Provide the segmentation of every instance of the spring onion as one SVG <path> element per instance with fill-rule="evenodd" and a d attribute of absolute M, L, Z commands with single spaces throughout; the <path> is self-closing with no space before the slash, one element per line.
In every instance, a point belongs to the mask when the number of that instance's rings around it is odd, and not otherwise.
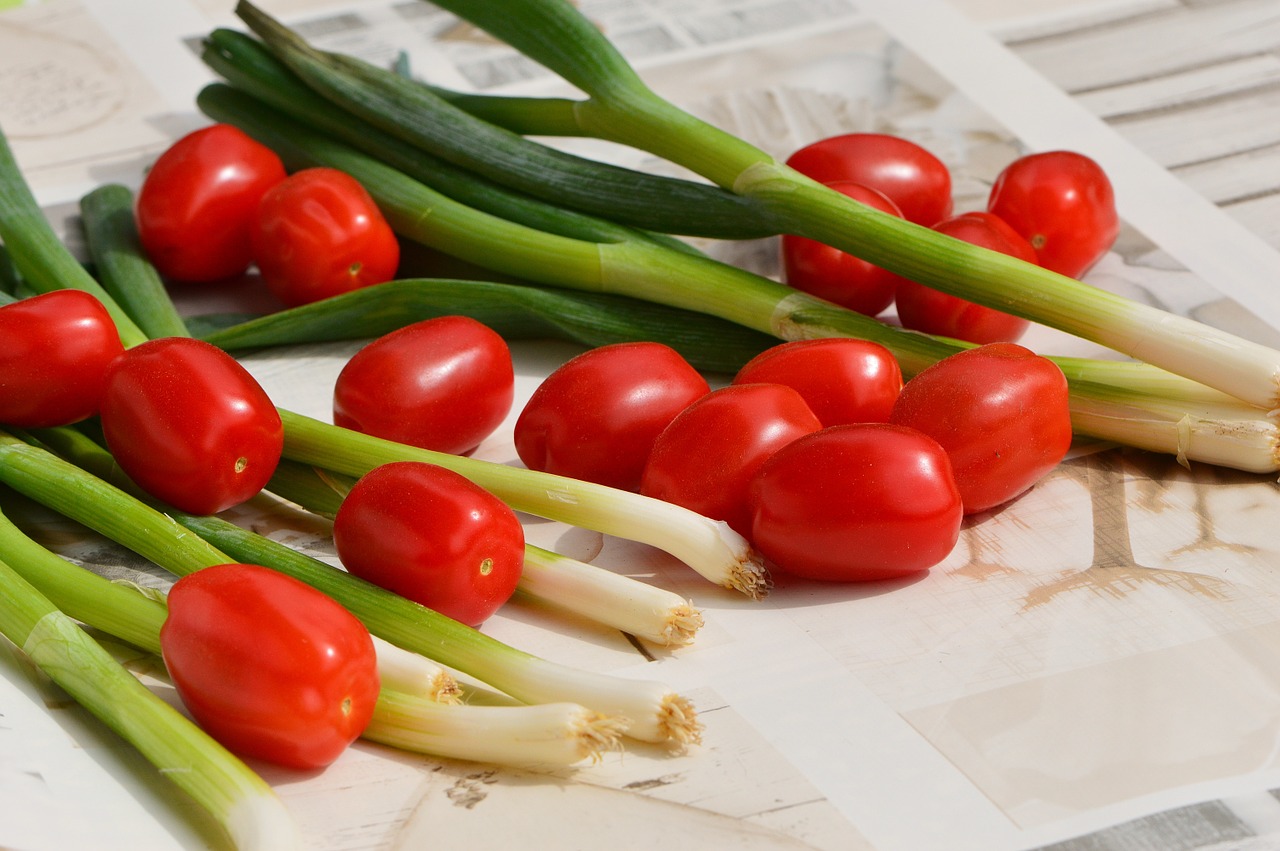
<path fill-rule="evenodd" d="M 506 339 L 558 339 L 590 347 L 625 341 L 656 341 L 671 346 L 696 367 L 710 372 L 731 373 L 778 340 L 759 332 L 715 318 L 628 297 L 528 285 L 449 279 L 400 279 L 221 327 L 199 334 L 202 338 L 229 351 L 312 342 L 374 338 L 416 321 L 449 314 L 470 316 L 496 330 Z"/>
<path fill-rule="evenodd" d="M 403 132 L 407 124 L 393 119 L 394 114 L 419 115 L 412 141 L 427 151 L 458 166 L 554 202 L 640 228 L 707 237 L 758 237 L 772 233 L 773 227 L 761 218 L 767 208 L 711 185 L 667 178 L 583 159 L 531 141 L 499 127 L 481 122 L 424 88 L 390 71 L 382 72 L 352 58 L 313 50 L 293 33 L 249 3 L 239 3 L 236 12 L 270 46 L 277 57 L 322 94 L 373 125 L 392 133 Z M 502 162 L 513 155 L 528 163 L 529 180 L 508 172 Z"/>
<path fill-rule="evenodd" d="M 278 151 L 293 166 L 328 165 L 350 172 L 369 190 L 400 235 L 502 272 L 561 287 L 618 293 L 720 317 L 781 339 L 850 335 L 880 342 L 892 351 L 908 376 L 967 345 L 902 330 L 713 259 L 666 250 L 657 245 L 636 241 L 602 244 L 575 240 L 531 229 L 463 206 L 348 146 L 283 117 L 249 95 L 222 84 L 212 84 L 201 91 L 197 103 L 211 118 L 233 122 Z M 1144 446 L 1189 447 L 1184 457 L 1254 471 L 1274 471 L 1280 461 L 1275 446 L 1261 447 L 1249 442 L 1237 444 L 1235 454 L 1216 452 L 1203 460 L 1196 455 L 1203 441 L 1186 439 L 1187 423 L 1142 413 L 1147 388 L 1176 400 L 1222 401 L 1225 393 L 1140 362 L 1057 358 L 1072 385 L 1072 403 L 1094 438 L 1127 442 L 1145 430 Z M 1221 426 L 1210 419 L 1193 419 L 1190 430 L 1217 433 Z M 1114 394 L 1094 390 L 1109 385 L 1135 391 L 1118 405 Z M 329 465 L 318 443 L 310 449 L 309 464 Z M 1260 430 L 1267 431 L 1267 413 L 1253 410 Z"/>
<path fill-rule="evenodd" d="M 299 830 L 277 796 L 265 781 L 122 667 L 70 617 L 61 611 L 10 565 L 8 550 L 0 561 L 0 631 L 38 667 L 86 709 L 141 752 L 165 776 L 211 814 L 237 848 L 271 850 L 303 847 Z"/>
<path fill-rule="evenodd" d="M 753 145 L 691 115 L 653 92 L 604 34 L 567 0 L 447 0 L 437 3 L 565 78 L 588 96 L 575 105 L 574 114 L 585 134 L 644 150 L 685 167 L 733 193 L 763 205 L 782 231 L 815 239 L 934 288 L 1062 330 L 1226 392 L 1267 411 L 1280 407 L 1280 352 L 1200 323 L 1115 295 L 1011 257 L 937 234 L 932 230 L 875 211 L 801 175 Z"/>
<path fill-rule="evenodd" d="M 629 719 L 628 736 L 648 741 L 697 742 L 701 728 L 690 701 L 659 682 L 628 679 L 574 669 L 523 652 L 316 559 L 218 518 L 159 511 L 78 465 L 6 433 L 0 432 L 0 481 L 28 497 L 79 522 L 180 576 L 207 566 L 239 560 L 279 570 L 327 593 L 363 621 L 371 633 L 389 642 L 467 674 L 525 703 L 576 702 L 606 716 Z M 94 449 L 72 438 L 81 453 L 92 455 Z"/>
<path fill-rule="evenodd" d="M 132 190 L 120 184 L 107 184 L 94 189 L 81 199 L 80 210 L 90 256 L 98 279 L 106 291 L 148 337 L 185 336 L 189 332 L 165 291 L 163 281 L 147 259 L 138 238 Z"/>

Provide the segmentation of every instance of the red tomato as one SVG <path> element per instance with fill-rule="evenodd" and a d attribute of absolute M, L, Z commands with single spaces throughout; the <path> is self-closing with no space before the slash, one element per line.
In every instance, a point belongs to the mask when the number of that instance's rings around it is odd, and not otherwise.
<path fill-rule="evenodd" d="M 64 289 L 26 298 L 0 308 L 0 423 L 23 428 L 51 427 L 77 422 L 97 413 L 105 374 L 124 349 L 113 321 L 99 299 L 82 290 Z"/>
<path fill-rule="evenodd" d="M 905 280 L 899 285 L 896 295 L 897 313 L 902 326 L 910 329 L 976 343 L 1013 342 L 1020 338 L 1030 324 L 1027 320 L 935 290 L 913 281 Z M 1033 264 L 1037 263 L 1037 256 L 1030 244 L 1004 221 L 991 213 L 970 212 L 946 220 L 934 226 L 934 230 L 981 247 L 1004 253 Z"/>
<path fill-rule="evenodd" d="M 792 287 L 869 316 L 877 315 L 892 303 L 896 289 L 902 278 L 887 270 L 817 241 L 793 235 L 782 235 L 781 248 L 785 282 Z M 883 194 L 860 184 L 839 182 L 828 184 L 831 188 L 870 207 L 895 216 L 901 216 L 896 206 Z"/>
<path fill-rule="evenodd" d="M 963 517 L 961 501 L 945 451 L 932 439 L 914 429 L 877 423 L 835 426 L 801 438 L 785 446 L 763 464 L 751 484 L 751 537 L 756 546 L 781 572 L 812 579 L 844 582 L 889 579 L 925 570 L 946 558 L 957 542 Z"/>
<path fill-rule="evenodd" d="M 1112 247 L 1120 230 L 1112 185 L 1102 168 L 1089 157 L 1070 151 L 1053 151 L 1025 156 L 1010 164 L 996 179 L 988 199 L 988 210 L 1008 223 L 1033 246 L 1041 266 L 1071 277 L 1081 277 Z"/>
<path fill-rule="evenodd" d="M 1014 343 L 993 343 L 947 357 L 908 380 L 895 406 L 890 422 L 915 428 L 935 438 L 948 452 L 967 515 L 999 506 L 1024 492 L 1062 460 L 1072 440 L 1067 381 L 1056 364 Z"/>
<path fill-rule="evenodd" d="M 232 125 L 216 124 L 184 136 L 160 156 L 145 177 L 137 198 L 136 213 L 140 242 L 159 273 L 175 281 L 208 282 L 243 273 L 251 263 L 250 229 L 259 201 L 267 190 L 287 177 L 282 162 L 274 152 Z"/>
<path fill-rule="evenodd" d="M 333 525 L 335 548 L 346 569 L 355 575 L 463 623 L 477 627 L 512 596 L 521 575 L 524 551 L 524 531 L 515 513 L 495 496 L 458 474 L 436 465 L 407 461 L 381 465 L 360 478 L 342 502 Z"/>
<path fill-rule="evenodd" d="M 286 306 L 297 306 L 395 278 L 400 256 L 399 241 L 370 195 L 356 179 L 337 169 L 318 167 L 299 171 L 267 191 L 260 202 L 252 231 L 252 255 L 268 288 Z"/>
<path fill-rule="evenodd" d="M 642 477 L 640 493 L 691 509 L 705 516 L 724 521 L 745 537 L 751 529 L 746 489 L 753 474 L 770 455 L 796 438 L 821 429 L 821 424 L 797 391 L 780 384 L 739 384 L 714 390 L 689 406 L 658 436 Z"/>
<path fill-rule="evenodd" d="M 333 417 L 336 425 L 409 445 L 454 454 L 470 452 L 505 420 L 514 399 L 514 371 L 509 347 L 500 335 L 480 322 L 464 316 L 444 316 L 417 322 L 380 337 L 357 352 L 342 369 L 335 383 Z"/>
<path fill-rule="evenodd" d="M 860 183 L 877 190 L 893 201 L 903 217 L 915 223 L 930 226 L 950 215 L 953 206 L 951 176 L 945 164 L 922 146 L 903 138 L 885 134 L 867 133 L 852 133 L 820 140 L 798 150 L 788 158 L 787 165 L 824 185 L 839 181 Z"/>
<path fill-rule="evenodd" d="M 334 600 L 299 580 L 256 565 L 228 564 L 203 568 L 176 581 L 168 595 L 168 614 L 160 634 L 162 655 L 180 698 L 198 724 L 227 748 L 241 755 L 307 771 L 332 763 L 363 732 L 372 717 L 380 686 L 373 641 L 363 624 Z"/>
<path fill-rule="evenodd" d="M 283 426 L 276 408 L 253 376 L 231 356 L 211 344 L 191 338 L 174 337 L 151 340 L 127 350 L 116 361 L 107 376 L 101 406 L 101 423 L 106 443 L 122 470 L 147 493 L 191 514 L 213 514 L 249 499 L 261 490 L 275 470 L 283 449 Z"/>
<path fill-rule="evenodd" d="M 797 391 L 824 426 L 862 422 L 886 422 L 903 384 L 901 369 L 890 351 L 879 343 L 849 338 L 825 338 L 784 343 L 762 352 L 742 367 L 733 379 L 733 384 L 772 383 L 787 385 Z"/>
<path fill-rule="evenodd" d="M 514 437 L 517 454 L 528 468 L 633 491 L 639 490 L 642 471 L 658 434 L 686 407 L 711 390 L 705 378 L 676 351 L 656 342 L 631 342 L 601 346 L 572 358 L 549 375 L 534 392 L 515 423 Z"/>

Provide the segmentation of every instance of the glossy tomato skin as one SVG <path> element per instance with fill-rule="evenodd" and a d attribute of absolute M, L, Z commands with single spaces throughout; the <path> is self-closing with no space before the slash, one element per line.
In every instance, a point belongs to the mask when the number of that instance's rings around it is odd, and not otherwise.
<path fill-rule="evenodd" d="M 75 423 L 97 413 L 106 373 L 124 350 L 113 320 L 97 297 L 78 289 L 64 289 L 37 295 L 0 307 L 0 423 L 23 428 L 51 427 Z"/>
<path fill-rule="evenodd" d="M 712 391 L 681 412 L 656 440 L 642 476 L 640 493 L 691 509 L 708 517 L 723 521 L 744 537 L 751 531 L 747 492 L 751 476 L 768 457 L 794 439 L 821 429 L 821 424 L 796 390 L 779 384 L 735 384 Z"/>
<path fill-rule="evenodd" d="M 781 251 L 784 277 L 787 285 L 868 316 L 876 316 L 891 304 L 901 277 L 882 268 L 820 242 L 803 237 L 788 234 L 781 236 Z M 861 184 L 846 182 L 828 183 L 832 189 L 882 212 L 901 217 L 895 204 L 882 193 Z"/>
<path fill-rule="evenodd" d="M 1030 325 L 1028 320 L 935 290 L 913 281 L 903 280 L 896 292 L 897 314 L 902 325 L 910 329 L 981 344 L 995 342 L 1017 342 Z M 1038 264 L 1037 256 L 1031 244 L 995 214 L 983 212 L 969 212 L 945 220 L 934 226 L 934 230 L 975 245 L 1012 256 L 1032 264 Z"/>
<path fill-rule="evenodd" d="M 945 451 L 934 440 L 915 430 L 890 424 L 870 423 L 830 427 L 792 442 L 764 462 L 751 484 L 751 540 L 780 572 L 804 578 L 834 582 L 854 582 L 890 579 L 926 570 L 945 559 L 956 545 L 963 517 L 961 501 Z"/>
<path fill-rule="evenodd" d="M 283 425 L 274 404 L 250 373 L 231 356 L 211 344 L 191 338 L 157 338 L 129 349 L 115 361 L 106 379 L 100 411 L 104 439 L 122 470 L 149 494 L 191 514 L 214 514 L 255 496 L 272 476 L 283 451 Z"/>
<path fill-rule="evenodd" d="M 341 505 L 335 518 L 333 535 L 338 556 L 350 573 L 470 626 L 479 626 L 513 595 L 523 567 L 524 532 L 514 512 L 494 496 L 458 474 L 436 465 L 407 461 L 379 466 L 358 480 Z"/>
<path fill-rule="evenodd" d="M 989 196 L 987 210 L 1007 222 L 1033 246 L 1040 266 L 1071 277 L 1080 277 L 1096 264 L 1114 244 L 1119 232 L 1119 220 L 1111 182 L 1101 167 L 1091 158 L 1073 151 L 1052 151 L 1025 156 L 1014 161 L 997 177 Z"/>
<path fill-rule="evenodd" d="M 380 337 L 357 352 L 340 371 L 334 388 L 333 420 L 336 425 L 387 439 L 440 452 L 462 455 L 471 451 L 503 422 L 514 401 L 514 371 L 510 350 L 503 338 L 484 324 L 465 316 L 443 316 L 417 322 Z"/>
<path fill-rule="evenodd" d="M 298 306 L 395 278 L 401 250 L 396 235 L 365 188 L 354 177 L 334 168 L 316 167 L 298 171 L 268 190 L 261 199 L 251 232 L 252 256 L 268 289 L 286 306 Z"/>
<path fill-rule="evenodd" d="M 886 422 L 903 384 L 901 369 L 893 354 L 882 345 L 871 341 L 848 338 L 823 338 L 782 343 L 759 354 L 742 367 L 733 378 L 733 384 L 756 383 L 774 383 L 789 386 L 799 393 L 824 427 L 859 422 Z"/>
<path fill-rule="evenodd" d="M 945 164 L 936 156 L 918 144 L 906 139 L 888 134 L 866 133 L 850 133 L 826 138 L 799 149 L 788 158 L 787 165 L 824 185 L 839 181 L 859 183 L 875 189 L 891 199 L 904 218 L 927 227 L 949 216 L 953 208 L 951 175 Z"/>
<path fill-rule="evenodd" d="M 372 717 L 380 684 L 373 641 L 363 624 L 334 600 L 301 581 L 258 565 L 230 564 L 206 567 L 179 579 L 168 593 L 168 614 L 160 635 L 163 658 L 182 702 L 204 730 L 234 753 L 296 769 L 311 770 L 330 765 L 363 732 Z"/>
<path fill-rule="evenodd" d="M 176 282 L 212 282 L 245 272 L 251 263 L 251 228 L 258 204 L 267 190 L 287 177 L 284 167 L 276 153 L 232 125 L 216 124 L 183 136 L 162 154 L 147 173 L 135 202 L 139 238 L 148 257 L 162 275 Z"/>
<path fill-rule="evenodd" d="M 1067 382 L 1057 364 L 1015 343 L 993 343 L 952 355 L 923 370 L 904 385 L 890 422 L 915 428 L 936 439 L 948 453 L 967 515 L 1000 506 L 1027 490 L 1061 461 L 1071 445 L 1072 434 Z"/>
<path fill-rule="evenodd" d="M 711 390 L 706 379 L 675 350 L 657 342 L 628 342 L 601 346 L 575 356 L 553 371 L 535 390 L 514 424 L 515 449 L 528 468 L 633 491 L 639 490 L 643 470 L 658 434 L 684 409 Z"/>

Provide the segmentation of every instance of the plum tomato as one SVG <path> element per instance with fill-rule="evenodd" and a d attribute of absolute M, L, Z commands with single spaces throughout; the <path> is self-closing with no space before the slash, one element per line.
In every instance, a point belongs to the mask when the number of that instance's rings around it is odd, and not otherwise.
<path fill-rule="evenodd" d="M 314 770 L 331 764 L 363 732 L 372 717 L 380 686 L 374 644 L 368 631 L 357 618 L 324 593 L 296 579 L 258 565 L 226 564 L 207 567 L 180 578 L 169 591 L 167 616 L 160 633 L 162 655 L 182 703 L 205 731 L 234 753 L 295 769 Z"/>
<path fill-rule="evenodd" d="M 951 175 L 945 164 L 927 149 L 907 139 L 888 134 L 868 133 L 850 133 L 819 140 L 796 151 L 786 161 L 790 167 L 821 183 L 828 184 L 839 181 L 859 183 L 875 189 L 891 199 L 907 220 L 928 227 L 949 216 L 953 207 Z"/>
<path fill-rule="evenodd" d="M 396 276 L 401 250 L 396 236 L 367 190 L 353 177 L 339 169 L 315 167 L 296 172 L 267 191 L 260 201 L 251 232 L 252 256 L 267 287 L 285 306 L 298 306 L 371 285 L 386 282 Z"/>
<path fill-rule="evenodd" d="M 899 321 L 905 328 L 981 344 L 995 342 L 1017 342 L 1030 325 L 1028 320 L 935 290 L 913 281 L 905 280 L 898 287 L 895 297 Z M 945 220 L 935 225 L 934 230 L 978 246 L 1003 253 L 1033 264 L 1038 264 L 1037 256 L 1030 243 L 994 214 L 983 212 L 969 212 Z"/>
<path fill-rule="evenodd" d="M 936 439 L 948 453 L 967 515 L 997 507 L 1022 494 L 1059 463 L 1070 447 L 1072 435 L 1067 382 L 1058 365 L 1016 343 L 992 343 L 951 355 L 925 369 L 906 382 L 889 421 L 918 429 Z"/>
<path fill-rule="evenodd" d="M 747 497 L 748 482 L 762 463 L 777 450 L 801 436 L 821 429 L 821 424 L 797 391 L 782 384 L 736 384 L 711 391 L 677 415 L 658 436 L 642 476 L 640 492 L 725 522 L 741 535 L 749 535 L 750 521 Z"/>
<path fill-rule="evenodd" d="M 1036 251 L 1039 265 L 1067 276 L 1079 278 L 1097 263 L 1113 245 L 1120 231 L 1112 184 L 1103 169 L 1091 158 L 1073 151 L 1051 151 L 1023 156 L 1004 169 L 993 184 L 986 209 L 1005 221 L 1028 241 Z"/>
<path fill-rule="evenodd" d="M 171 280 L 185 282 L 212 282 L 244 273 L 252 263 L 250 231 L 257 207 L 266 190 L 285 179 L 285 168 L 276 153 L 230 124 L 215 124 L 187 134 L 165 150 L 147 172 L 135 203 L 139 239 L 149 259 L 160 273 Z"/>
<path fill-rule="evenodd" d="M 145 491 L 179 509 L 192 514 L 214 514 L 255 496 L 272 476 L 283 451 L 283 426 L 279 413 L 265 391 L 239 362 L 214 345 L 193 338 L 173 337 L 151 340 L 129 349 L 116 360 L 106 378 L 99 416 L 106 443 L 122 470 Z"/>
<path fill-rule="evenodd" d="M 658 434 L 684 409 L 711 390 L 706 379 L 675 350 L 657 342 L 627 342 L 600 346 L 573 357 L 555 370 L 537 387 L 517 418 L 514 428 L 515 447 L 522 462 L 531 469 L 566 476 L 631 491 L 638 491 L 642 473 Z"/>
<path fill-rule="evenodd" d="M 380 465 L 359 479 L 345 497 L 335 517 L 333 532 L 337 555 L 350 573 L 470 626 L 479 626 L 514 594 L 523 566 L 524 530 L 512 509 L 487 491 L 457 473 L 435 465 L 411 460 Z"/>
<path fill-rule="evenodd" d="M 751 539 L 762 554 L 782 573 L 822 581 L 847 582 L 885 580 L 924 571 L 945 559 L 957 543 L 963 518 L 962 504 L 946 452 L 937 442 L 917 430 L 882 422 L 834 426 L 795 440 L 764 462 L 750 484 Z"/>
<path fill-rule="evenodd" d="M 886 422 L 903 384 L 900 366 L 890 351 L 878 342 L 849 338 L 823 338 L 787 342 L 773 347 L 752 358 L 733 378 L 733 384 L 756 383 L 776 383 L 791 387 L 799 393 L 824 427 L 859 422 Z"/>
<path fill-rule="evenodd" d="M 785 282 L 792 287 L 869 316 L 876 316 L 891 304 L 901 278 L 896 274 L 818 241 L 790 234 L 781 236 L 781 252 Z M 882 212 L 901 217 L 895 204 L 883 194 L 864 185 L 850 182 L 835 182 L 828 184 L 832 189 Z"/>
<path fill-rule="evenodd" d="M 470 453 L 505 420 L 514 400 L 514 370 L 509 346 L 497 332 L 471 317 L 452 315 L 419 321 L 382 336 L 359 350 L 341 370 L 334 385 L 333 420 L 336 425 L 409 445 L 452 454 Z"/>
<path fill-rule="evenodd" d="M 62 289 L 30 297 L 0 307 L 0 423 L 25 429 L 67 425 L 97 414 L 106 373 L 124 350 L 114 322 L 101 302 L 93 295 L 77 289 Z"/>

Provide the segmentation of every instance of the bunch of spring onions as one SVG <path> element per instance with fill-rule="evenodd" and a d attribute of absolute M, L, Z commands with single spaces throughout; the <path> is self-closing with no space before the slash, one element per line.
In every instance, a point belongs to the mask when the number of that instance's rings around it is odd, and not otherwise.
<path fill-rule="evenodd" d="M 1054 358 L 1071 382 L 1073 425 L 1081 434 L 1199 461 L 1263 473 L 1278 469 L 1280 436 L 1268 412 L 1274 408 L 1280 353 L 874 211 L 792 172 L 753 147 L 684 114 L 648 91 L 603 36 L 566 3 L 459 3 L 454 11 L 543 61 L 592 96 L 583 102 L 481 102 L 489 116 L 506 115 L 513 126 L 533 127 L 545 108 L 552 129 L 577 131 L 645 148 L 699 172 L 719 185 L 652 179 L 558 153 L 463 110 L 477 101 L 447 97 L 420 83 L 341 55 L 319 51 L 246 2 L 237 10 L 259 39 L 220 29 L 210 35 L 203 58 L 228 81 L 202 90 L 197 103 L 211 118 L 236 124 L 275 149 L 290 166 L 327 165 L 350 172 L 366 185 L 401 236 L 510 276 L 544 285 L 621 295 L 705 314 L 781 339 L 842 335 L 872 339 L 891 348 L 908 376 L 966 345 L 895 328 L 669 243 L 656 229 L 735 237 L 786 231 L 816 238 L 942 290 L 1090 339 L 1147 362 Z M 625 224 L 605 222 L 581 208 L 565 219 L 547 210 L 548 198 L 570 204 L 572 182 L 586 187 Z M 689 224 L 675 212 L 697 204 L 705 213 Z"/>

